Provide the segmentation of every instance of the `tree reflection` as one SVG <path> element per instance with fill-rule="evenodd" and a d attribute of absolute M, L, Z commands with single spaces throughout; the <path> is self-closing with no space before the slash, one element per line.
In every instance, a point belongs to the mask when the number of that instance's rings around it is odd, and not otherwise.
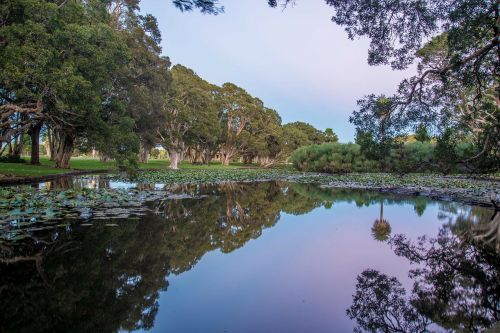
<path fill-rule="evenodd" d="M 367 331 L 374 332 L 394 333 L 399 332 L 417 333 L 429 332 L 428 327 L 430 322 L 426 317 L 422 315 L 411 305 L 409 300 L 406 296 L 406 292 L 399 281 L 394 277 L 390 277 L 375 270 L 368 269 L 363 272 L 357 277 L 356 292 L 353 296 L 353 304 L 347 311 L 348 316 L 352 319 L 356 319 L 358 325 L 354 331 L 359 332 Z"/>
<path fill-rule="evenodd" d="M 291 214 L 303 214 L 319 207 L 331 207 L 340 202 L 355 203 L 358 207 L 380 204 L 381 213 L 377 221 L 384 221 L 383 204 L 412 204 L 417 212 L 424 212 L 428 200 L 394 196 L 373 192 L 322 188 L 315 185 L 273 182 L 255 183 L 226 183 L 215 185 L 175 185 L 162 189 L 168 197 L 147 204 L 149 209 L 147 215 L 118 221 L 93 221 L 91 226 L 74 221 L 65 221 L 56 229 L 43 230 L 34 228 L 26 231 L 27 238 L 20 241 L 3 241 L 0 245 L 0 332 L 113 332 L 123 330 L 149 329 L 153 326 L 158 307 L 159 292 L 168 288 L 167 276 L 190 270 L 207 252 L 218 250 L 227 253 L 243 246 L 250 240 L 261 236 L 264 229 L 274 227 L 283 212 Z M 415 331 L 430 320 L 424 309 L 437 305 L 448 318 L 452 315 L 448 303 L 438 303 L 422 282 L 418 292 L 420 303 L 398 296 L 402 288 L 392 279 L 372 271 L 361 277 L 359 299 L 363 300 L 369 288 L 381 285 L 383 292 L 373 293 L 364 303 L 364 308 L 351 310 L 352 317 L 362 316 L 367 320 L 374 319 L 381 311 L 368 315 L 376 303 L 394 312 L 393 321 L 401 322 L 406 330 Z M 492 237 L 496 228 L 476 221 L 477 214 L 470 214 L 469 223 L 478 227 L 472 238 L 475 242 L 484 241 L 498 243 L 498 236 Z M 489 267 L 487 273 L 478 274 L 473 283 L 462 279 L 465 287 L 477 292 L 485 284 L 489 284 L 488 293 L 498 292 L 493 273 Z M 406 239 L 393 237 L 391 242 L 400 255 L 407 256 L 418 262 L 409 253 L 425 254 L 420 247 L 412 247 Z M 109 183 L 98 179 L 88 178 L 70 186 L 93 187 L 110 187 Z M 440 279 L 431 274 L 452 274 L 433 262 L 435 272 L 421 273 L 431 279 L 428 285 Z M 464 238 L 457 223 L 448 223 L 448 230 L 459 242 Z M 478 313 L 471 320 L 475 322 L 482 318 L 489 320 L 481 325 L 485 328 L 495 318 L 491 309 L 487 315 Z M 439 248 L 450 255 L 454 253 L 450 247 L 455 243 L 446 243 Z M 471 271 L 487 269 L 488 261 L 471 267 Z M 460 263 L 459 258 L 473 255 L 467 251 L 452 258 Z M 498 300 L 477 298 L 493 307 Z M 144 191 L 155 190 L 153 185 L 138 185 Z M 385 239 L 390 231 L 390 227 L 377 236 Z M 457 293 L 442 287 L 439 292 Z M 458 309 L 452 320 L 459 321 Z M 431 317 L 435 321 L 446 319 Z M 68 184 L 52 184 L 58 187 Z M 450 295 L 447 300 L 455 302 Z"/>
<path fill-rule="evenodd" d="M 391 231 L 391 227 L 388 221 L 389 220 L 384 219 L 383 212 L 384 204 L 383 200 L 381 200 L 380 205 L 380 215 L 378 219 L 376 219 L 372 228 L 372 232 L 374 239 L 378 240 L 379 241 L 385 241 L 389 238 Z"/>
<path fill-rule="evenodd" d="M 168 271 L 168 264 L 164 253 L 156 251 L 155 244 L 160 241 L 162 226 L 146 221 L 120 221 L 120 227 L 95 226 L 91 232 L 81 232 L 69 229 L 44 235 L 45 243 L 41 244 L 37 241 L 16 246 L 16 257 L 3 256 L 0 267 L 0 296 L 2 300 L 0 307 L 0 332 L 87 332 L 96 331 L 109 332 L 119 330 L 148 329 L 152 326 L 158 307 L 157 300 L 159 291 L 168 287 L 165 278 Z M 26 259 L 31 257 L 37 258 L 34 263 Z"/>
<path fill-rule="evenodd" d="M 409 275 L 414 282 L 411 297 L 406 298 L 404 290 L 395 278 L 390 278 L 379 272 L 368 270 L 359 275 L 352 306 L 348 310 L 348 315 L 357 322 L 357 331 L 380 332 L 427 332 L 433 331 L 429 325 L 432 321 L 445 329 L 455 331 L 481 332 L 500 321 L 500 255 L 498 251 L 498 224 L 500 218 L 498 212 L 494 217 L 479 221 L 475 219 L 477 215 L 469 214 L 470 229 L 463 231 L 464 215 L 458 217 L 459 228 L 452 224 L 446 224 L 440 231 L 436 238 L 420 237 L 417 242 L 410 241 L 403 235 L 396 235 L 390 239 L 390 244 L 397 255 L 405 258 L 418 267 L 411 270 Z M 386 300 L 391 300 L 396 310 L 386 306 L 386 310 L 376 307 L 377 303 L 383 304 Z M 398 314 L 398 320 L 393 319 L 394 313 Z"/>
<path fill-rule="evenodd" d="M 96 222 L 90 227 L 72 224 L 54 231 L 34 231 L 22 242 L 3 242 L 0 248 L 0 332 L 113 332 L 121 330 L 149 329 L 153 326 L 158 307 L 159 292 L 166 289 L 168 285 L 166 278 L 169 274 L 178 274 L 192 268 L 206 252 L 217 249 L 229 252 L 244 245 L 249 240 L 260 236 L 264 228 L 271 227 L 278 221 L 284 196 L 278 183 L 242 184 L 228 183 L 216 188 L 208 186 L 185 186 L 174 190 L 192 194 L 192 198 L 179 200 L 170 199 L 154 203 L 152 213 L 140 219 L 123 220 L 106 225 L 107 221 Z"/>

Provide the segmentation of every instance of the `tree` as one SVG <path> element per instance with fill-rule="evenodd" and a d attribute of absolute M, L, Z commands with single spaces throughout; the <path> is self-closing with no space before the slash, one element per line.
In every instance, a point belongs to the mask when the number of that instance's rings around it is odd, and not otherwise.
<path fill-rule="evenodd" d="M 143 163 L 147 163 L 150 150 L 157 144 L 157 131 L 163 118 L 163 107 L 165 96 L 171 83 L 170 62 L 168 58 L 161 56 L 161 34 L 158 28 L 156 18 L 151 15 L 139 15 L 138 1 L 115 0 L 110 2 L 108 10 L 112 18 L 112 25 L 121 32 L 126 42 L 131 56 L 129 61 L 117 72 L 115 88 L 112 97 L 117 99 L 124 107 L 125 116 L 132 118 L 134 122 L 133 126 L 140 142 L 139 160 Z M 112 155 L 112 151 L 106 153 Z"/>
<path fill-rule="evenodd" d="M 2 39 L 2 54 L 0 86 L 2 93 L 2 118 L 9 118 L 9 112 L 17 112 L 21 121 L 15 125 L 23 130 L 29 128 L 35 138 L 41 120 L 50 127 L 54 141 L 54 157 L 57 167 L 68 168 L 71 155 L 79 140 L 87 137 L 92 131 L 104 132 L 114 123 L 106 121 L 104 111 L 111 101 L 105 97 L 112 88 L 113 73 L 121 67 L 128 58 L 126 45 L 123 40 L 110 25 L 110 18 L 103 3 L 95 2 L 68 2 L 56 3 L 39 0 L 29 1 L 25 0 L 2 3 L 3 16 L 1 29 Z"/>
<path fill-rule="evenodd" d="M 34 134 L 38 129 L 38 125 L 44 120 L 44 105 L 43 100 L 47 93 L 46 87 L 50 76 L 50 46 L 48 40 L 50 36 L 43 22 L 54 15 L 55 6 L 44 1 L 29 2 L 25 1 L 5 1 L 0 6 L 0 126 L 0 139 L 9 149 L 9 154 L 16 158 L 20 157 L 24 135 L 28 130 Z M 39 11 L 35 14 L 31 11 L 35 8 Z M 32 141 L 36 146 L 37 141 L 35 137 Z M 36 155 L 36 147 L 31 151 Z M 8 15 L 14 12 L 18 15 Z M 35 155 L 34 163 L 37 163 Z M 25 18 L 22 13 L 26 13 Z"/>
<path fill-rule="evenodd" d="M 283 133 L 282 140 L 283 148 L 287 157 L 291 156 L 294 151 L 300 147 L 312 144 L 308 137 L 306 133 L 292 123 L 283 125 Z"/>
<path fill-rule="evenodd" d="M 377 96 L 371 95 L 358 101 L 359 110 L 354 112 L 348 120 L 356 126 L 356 143 L 360 146 L 362 151 L 367 158 L 382 161 L 389 153 L 390 149 L 396 146 L 395 138 L 400 128 L 392 114 L 392 109 L 394 104 L 393 100 L 383 95 Z"/>
<path fill-rule="evenodd" d="M 251 163 L 252 161 L 256 161 L 264 166 L 269 166 L 275 163 L 280 156 L 282 149 L 280 139 L 282 135 L 281 118 L 275 110 L 263 107 L 258 113 L 254 115 L 248 125 L 247 129 L 243 132 L 240 140 L 241 144 L 240 149 L 240 153 L 243 158 L 245 163 Z"/>
<path fill-rule="evenodd" d="M 220 149 L 222 165 L 228 165 L 240 148 L 240 138 L 243 132 L 248 126 L 252 119 L 254 119 L 264 107 L 262 101 L 253 97 L 243 89 L 231 83 L 224 83 L 220 91 L 222 107 L 221 111 L 222 121 L 224 128 L 224 137 Z"/>
<path fill-rule="evenodd" d="M 331 143 L 338 142 L 338 138 L 331 128 L 327 128 L 324 133 L 317 129 L 313 126 L 304 122 L 294 122 L 283 125 L 283 155 L 288 158 L 298 148 L 309 145 L 331 142 Z"/>
<path fill-rule="evenodd" d="M 500 64 L 500 13 L 498 0 L 446 0 L 442 1 L 430 0 L 415 1 L 409 0 L 383 1 L 345 0 L 326 0 L 327 5 L 333 7 L 334 13 L 331 21 L 345 28 L 349 38 L 365 37 L 369 39 L 368 61 L 370 65 L 388 65 L 397 70 L 404 69 L 418 59 L 418 74 L 401 82 L 397 94 L 391 98 L 392 102 L 390 113 L 395 120 L 393 124 L 401 126 L 398 130 L 411 130 L 413 124 L 424 123 L 445 129 L 450 122 L 459 121 L 467 124 L 473 137 L 474 149 L 461 159 L 461 163 L 468 163 L 472 169 L 479 171 L 499 170 L 500 154 L 497 143 L 500 137 L 500 85 L 498 79 Z M 270 6 L 294 4 L 294 0 L 268 0 Z"/>
<path fill-rule="evenodd" d="M 204 117 L 208 114 L 214 113 L 214 108 L 209 104 L 214 101 L 211 92 L 212 86 L 195 74 L 192 70 L 181 65 L 175 65 L 172 70 L 173 82 L 168 94 L 164 109 L 164 122 L 158 132 L 162 144 L 169 154 L 170 164 L 170 168 L 174 169 L 178 169 L 178 163 L 183 159 L 187 146 L 187 139 L 190 133 L 196 133 L 196 130 L 203 126 L 204 120 L 210 119 L 214 120 L 213 117 Z"/>
<path fill-rule="evenodd" d="M 426 126 L 423 124 L 419 124 L 415 132 L 415 139 L 420 142 L 428 142 L 432 139 L 431 138 L 428 133 Z"/>
<path fill-rule="evenodd" d="M 201 116 L 193 124 L 192 128 L 186 133 L 185 138 L 187 146 L 187 153 L 192 163 L 201 162 L 209 164 L 212 159 L 218 152 L 220 143 L 222 142 L 223 130 L 220 112 L 221 106 L 219 91 L 220 88 L 207 82 L 200 82 L 205 95 L 205 107 L 198 111 Z"/>
<path fill-rule="evenodd" d="M 335 134 L 331 128 L 326 128 L 324 132 L 325 142 L 332 143 L 338 142 L 338 138 L 337 134 Z"/>

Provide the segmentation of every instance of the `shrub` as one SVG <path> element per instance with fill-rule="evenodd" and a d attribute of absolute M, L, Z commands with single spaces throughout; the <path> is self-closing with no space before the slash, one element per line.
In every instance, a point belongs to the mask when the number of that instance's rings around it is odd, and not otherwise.
<path fill-rule="evenodd" d="M 0 162 L 3 163 L 26 163 L 26 160 L 18 156 L 12 155 L 7 155 L 3 156 L 0 156 Z"/>
<path fill-rule="evenodd" d="M 392 149 L 386 163 L 389 167 L 391 171 L 400 173 L 421 172 L 428 172 L 433 170 L 434 166 L 435 150 L 434 145 L 429 142 L 418 142 L 407 143 Z"/>
<path fill-rule="evenodd" d="M 324 144 L 307 146 L 298 149 L 292 154 L 291 161 L 296 169 L 303 171 L 309 171 L 333 173 L 343 173 L 369 171 L 375 171 L 377 168 L 377 163 L 373 161 L 368 161 L 361 152 L 359 145 L 355 144 L 326 143 Z"/>

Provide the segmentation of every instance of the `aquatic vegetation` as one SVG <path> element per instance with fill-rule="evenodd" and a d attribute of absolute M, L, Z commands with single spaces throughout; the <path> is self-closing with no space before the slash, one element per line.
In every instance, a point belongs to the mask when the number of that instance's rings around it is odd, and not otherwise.
<path fill-rule="evenodd" d="M 267 181 L 268 180 L 297 180 L 310 175 L 320 175 L 294 171 L 290 169 L 275 169 L 250 168 L 246 169 L 197 169 L 175 170 L 165 170 L 143 171 L 134 180 L 140 183 L 184 184 L 200 184 L 207 183 L 232 182 Z M 129 179 L 123 176 L 115 176 L 116 180 L 128 181 Z"/>
<path fill-rule="evenodd" d="M 76 188 L 65 190 L 41 190 L 25 186 L 0 188 L 0 238 L 11 240 L 16 240 L 28 237 L 27 232 L 31 232 L 59 227 L 67 227 L 68 221 L 77 220 L 128 218 L 133 215 L 143 215 L 146 208 L 142 206 L 144 202 L 167 196 L 164 191 L 143 191 L 136 189 L 114 189 L 98 188 L 94 189 L 82 188 Z"/>
<path fill-rule="evenodd" d="M 410 195 L 421 195 L 443 200 L 456 200 L 474 204 L 491 205 L 488 195 L 492 190 L 500 196 L 500 181 L 497 179 L 473 177 L 468 177 L 464 175 L 444 176 L 433 174 L 409 174 L 401 176 L 385 173 L 326 174 L 322 173 L 300 172 L 284 168 L 280 169 L 258 169 L 206 170 L 174 170 L 144 171 L 139 174 L 135 181 L 143 183 L 185 184 L 217 183 L 230 181 L 241 182 L 276 180 L 321 184 L 326 187 L 371 189 L 386 192 L 392 192 Z M 114 179 L 128 181 L 125 177 L 119 176 Z"/>
<path fill-rule="evenodd" d="M 190 198 L 193 193 L 186 192 L 186 185 L 195 185 L 227 183 L 255 183 L 267 181 L 283 181 L 299 184 L 310 184 L 318 190 L 322 189 L 329 193 L 331 188 L 368 190 L 399 195 L 417 195 L 449 201 L 453 200 L 485 205 L 489 204 L 488 193 L 492 191 L 500 195 L 500 182 L 489 179 L 472 179 L 461 176 L 447 177 L 434 175 L 414 174 L 401 177 L 381 173 L 338 175 L 299 172 L 283 168 L 281 169 L 231 169 L 207 170 L 203 169 L 181 170 L 141 171 L 133 184 L 123 176 L 75 177 L 68 181 L 63 181 L 39 189 L 28 186 L 8 187 L 0 188 L 0 239 L 17 240 L 30 236 L 26 233 L 49 228 L 67 227 L 74 221 L 86 223 L 91 220 L 105 220 L 126 218 L 145 214 L 149 209 L 144 203 L 157 200 L 177 200 Z M 114 188 L 109 184 L 111 180 L 120 181 L 123 188 Z M 297 206 L 290 210 L 299 212 L 303 209 Z"/>

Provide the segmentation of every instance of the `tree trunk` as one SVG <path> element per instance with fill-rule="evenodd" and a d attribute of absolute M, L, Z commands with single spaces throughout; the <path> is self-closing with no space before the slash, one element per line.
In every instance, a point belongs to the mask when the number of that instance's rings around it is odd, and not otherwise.
<path fill-rule="evenodd" d="M 139 162 L 142 163 L 147 164 L 149 159 L 150 153 L 150 148 L 141 143 L 140 145 L 139 158 Z"/>
<path fill-rule="evenodd" d="M 213 157 L 213 156 L 209 150 L 207 148 L 207 150 L 203 152 L 202 157 L 203 162 L 208 165 L 210 165 L 211 161 Z"/>
<path fill-rule="evenodd" d="M 50 160 L 53 160 L 52 155 L 52 149 L 51 145 L 48 141 L 47 139 L 45 142 L 44 140 L 45 151 L 46 149 L 46 155 L 49 156 Z"/>
<path fill-rule="evenodd" d="M 59 168 L 70 169 L 70 161 L 74 148 L 74 137 L 68 134 L 62 133 L 57 140 L 57 144 L 54 159 L 56 163 L 56 167 Z"/>
<path fill-rule="evenodd" d="M 224 166 L 228 166 L 231 160 L 232 160 L 233 154 L 230 150 L 226 150 L 222 152 L 221 153 L 221 162 Z"/>
<path fill-rule="evenodd" d="M 54 135 L 53 130 L 48 129 L 47 131 L 47 135 L 48 149 L 47 148 L 49 155 L 51 161 L 55 161 L 56 150 L 57 143 Z"/>
<path fill-rule="evenodd" d="M 25 134 L 21 133 L 14 139 L 14 143 L 13 147 L 9 149 L 10 153 L 9 155 L 14 159 L 18 159 L 17 160 L 21 159 L 22 152 L 24 147 L 24 135 Z"/>
<path fill-rule="evenodd" d="M 189 163 L 194 164 L 196 161 L 196 157 L 193 148 L 189 147 L 186 152 L 186 158 L 188 159 Z"/>
<path fill-rule="evenodd" d="M 12 156 L 13 154 L 13 148 L 12 141 L 9 135 L 8 144 L 7 142 L 8 146 L 8 156 Z"/>
<path fill-rule="evenodd" d="M 178 165 L 180 157 L 178 152 L 173 150 L 169 150 L 168 153 L 169 153 L 170 165 L 170 169 L 174 169 L 174 170 L 178 169 Z"/>
<path fill-rule="evenodd" d="M 40 163 L 40 153 L 39 155 L 40 147 L 40 141 L 39 143 L 40 134 L 42 126 L 42 122 L 41 122 L 37 124 L 30 130 L 31 146 L 31 162 L 29 162 L 33 165 L 39 165 Z"/>

